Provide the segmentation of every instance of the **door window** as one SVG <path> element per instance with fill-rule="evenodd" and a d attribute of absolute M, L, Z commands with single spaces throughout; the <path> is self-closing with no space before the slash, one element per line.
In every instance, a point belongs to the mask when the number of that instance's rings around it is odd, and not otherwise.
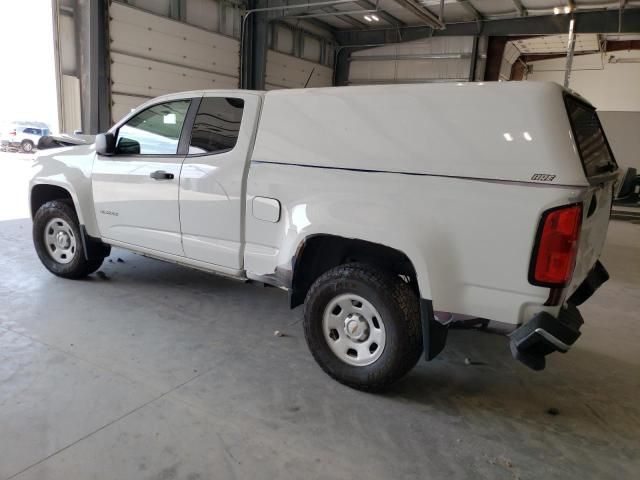
<path fill-rule="evenodd" d="M 193 127 L 189 149 L 189 154 L 214 154 L 232 150 L 236 144 L 238 137 L 243 113 L 244 103 L 243 99 L 216 97 L 204 97 L 198 110 Z"/>
<path fill-rule="evenodd" d="M 146 109 L 133 117 L 120 128 L 117 136 L 116 153 L 127 155 L 137 154 L 146 155 L 172 155 L 176 154 L 186 114 L 190 104 L 190 100 L 179 100 L 156 105 Z"/>

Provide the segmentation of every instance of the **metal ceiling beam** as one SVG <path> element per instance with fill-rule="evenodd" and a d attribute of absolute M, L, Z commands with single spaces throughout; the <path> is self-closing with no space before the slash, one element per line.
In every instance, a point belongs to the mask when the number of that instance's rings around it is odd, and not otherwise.
<path fill-rule="evenodd" d="M 476 20 L 482 19 L 483 17 L 477 9 L 467 0 L 457 0 L 457 3 L 461 5 L 464 9 L 466 11 L 472 15 L 473 15 Z"/>
<path fill-rule="evenodd" d="M 526 9 L 523 5 L 521 1 L 522 0 L 512 0 L 513 3 L 520 16 L 527 16 L 528 14 L 527 10 Z"/>
<path fill-rule="evenodd" d="M 418 17 L 427 24 L 435 28 L 442 28 L 443 26 L 438 17 L 419 3 L 417 0 L 394 0 L 397 4 L 409 11 Z"/>
<path fill-rule="evenodd" d="M 379 17 L 383 19 L 388 23 L 395 26 L 404 26 L 405 23 L 392 15 L 383 10 L 379 10 L 377 14 Z M 378 7 L 373 3 L 368 0 L 357 0 L 356 4 L 367 10 L 375 9 Z"/>
<path fill-rule="evenodd" d="M 340 45 L 363 45 L 400 42 L 427 38 L 433 35 L 468 36 L 478 35 L 499 36 L 526 35 L 544 35 L 563 34 L 568 31 L 570 16 L 566 15 L 549 15 L 520 17 L 510 19 L 484 20 L 447 25 L 444 30 L 435 30 L 429 27 L 408 27 L 369 29 L 357 32 L 351 31 L 336 31 L 336 38 Z M 618 10 L 605 11 L 575 12 L 573 15 L 576 20 L 576 33 L 619 33 Z M 640 32 L 640 8 L 628 9 L 624 10 L 624 21 L 621 27 L 621 32 L 635 33 Z"/>
<path fill-rule="evenodd" d="M 316 18 L 311 18 L 307 19 L 304 19 L 304 21 L 316 26 L 316 27 L 327 30 L 332 34 L 334 34 L 336 29 L 336 27 L 326 22 Z"/>
<path fill-rule="evenodd" d="M 367 25 L 363 22 L 361 22 L 355 18 L 351 16 L 339 13 L 340 11 L 332 7 L 328 7 L 326 8 L 320 9 L 321 11 L 335 14 L 335 17 L 343 21 L 344 22 L 356 27 L 357 28 L 365 28 Z"/>

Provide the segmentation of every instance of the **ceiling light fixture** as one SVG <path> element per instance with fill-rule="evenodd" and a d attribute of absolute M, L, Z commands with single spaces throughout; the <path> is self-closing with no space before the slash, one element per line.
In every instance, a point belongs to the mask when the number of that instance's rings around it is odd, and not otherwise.
<path fill-rule="evenodd" d="M 568 14 L 572 12 L 572 7 L 569 5 L 562 7 L 555 7 L 553 8 L 553 12 L 556 16 L 557 15 L 561 13 Z"/>
<path fill-rule="evenodd" d="M 376 22 L 380 21 L 379 20 L 379 17 L 376 15 L 371 15 L 372 20 Z"/>
<path fill-rule="evenodd" d="M 372 22 L 373 21 L 371 17 L 372 16 L 366 15 L 364 15 L 364 19 L 369 22 Z"/>

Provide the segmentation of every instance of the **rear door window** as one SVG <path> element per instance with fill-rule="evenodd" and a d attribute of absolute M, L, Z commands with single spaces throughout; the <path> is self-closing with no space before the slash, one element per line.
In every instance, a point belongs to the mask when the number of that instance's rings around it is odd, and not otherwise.
<path fill-rule="evenodd" d="M 582 162 L 585 173 L 588 178 L 610 173 L 618 168 L 596 112 L 592 106 L 571 95 L 565 95 L 565 103 L 575 140 Z"/>
<path fill-rule="evenodd" d="M 203 97 L 194 122 L 189 149 L 189 154 L 215 154 L 232 150 L 236 145 L 240 129 L 244 106 L 244 100 L 236 98 L 214 97 Z"/>

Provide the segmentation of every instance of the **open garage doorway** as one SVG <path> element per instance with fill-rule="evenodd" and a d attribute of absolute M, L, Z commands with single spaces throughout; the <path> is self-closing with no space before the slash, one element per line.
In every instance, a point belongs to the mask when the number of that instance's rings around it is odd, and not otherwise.
<path fill-rule="evenodd" d="M 0 222 L 28 217 L 28 183 L 31 173 L 35 150 L 40 136 L 58 130 L 58 114 L 52 7 L 50 0 L 8 0 L 0 3 L 0 17 L 2 24 L 0 31 L 0 43 L 3 47 L 2 72 L 0 76 L 0 138 L 1 144 L 0 161 L 4 173 L 0 178 Z"/>

